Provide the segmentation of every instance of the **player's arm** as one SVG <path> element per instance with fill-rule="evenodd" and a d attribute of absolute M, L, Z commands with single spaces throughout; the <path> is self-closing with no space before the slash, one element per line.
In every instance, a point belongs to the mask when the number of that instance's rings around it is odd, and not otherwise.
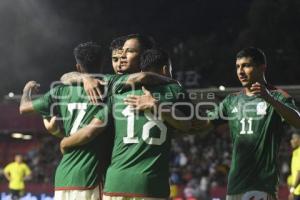
<path fill-rule="evenodd" d="M 89 96 L 91 102 L 95 104 L 97 103 L 99 99 L 102 99 L 102 96 L 103 86 L 107 85 L 106 84 L 106 82 L 102 80 L 98 79 L 94 77 L 90 74 L 77 72 L 71 72 L 64 74 L 60 79 L 60 81 L 64 84 L 83 83 L 84 87 L 84 89 L 88 95 L 88 98 Z"/>
<path fill-rule="evenodd" d="M 299 186 L 300 182 L 300 170 L 297 171 L 297 172 L 295 181 L 292 186 L 290 190 L 292 191 L 290 192 L 294 192 L 291 190 L 293 190 Z"/>
<path fill-rule="evenodd" d="M 35 81 L 31 81 L 27 82 L 23 90 L 23 92 L 20 103 L 19 110 L 20 114 L 29 113 L 36 111 L 34 110 L 31 98 L 31 92 L 33 91 L 37 91 L 39 86 L 41 86 Z"/>
<path fill-rule="evenodd" d="M 4 169 L 4 175 L 7 180 L 10 181 L 10 177 L 9 166 L 6 166 Z"/>
<path fill-rule="evenodd" d="M 27 164 L 25 164 L 25 168 L 24 169 L 25 175 L 24 180 L 30 180 L 32 178 L 31 175 L 32 173 L 30 169 Z"/>
<path fill-rule="evenodd" d="M 90 98 L 91 102 L 96 104 L 102 97 L 103 86 L 107 84 L 105 81 L 92 77 L 91 75 L 77 72 L 71 72 L 64 74 L 61 78 L 61 82 L 65 84 L 69 84 L 81 82 L 84 84 L 84 88 L 89 97 Z M 123 83 L 125 87 L 129 87 L 136 84 L 152 85 L 156 85 L 168 83 L 172 83 L 176 82 L 175 80 L 155 73 L 149 72 L 140 72 L 138 73 L 130 74 L 125 82 Z"/>
<path fill-rule="evenodd" d="M 158 101 L 152 96 L 150 92 L 143 87 L 142 87 L 144 94 L 140 96 L 134 95 L 130 95 L 126 98 L 124 99 L 124 103 L 128 105 L 133 107 L 134 110 L 138 110 L 143 111 L 148 109 L 157 110 L 163 119 L 167 121 L 172 127 L 178 130 L 183 131 L 189 130 L 191 127 L 191 120 L 185 119 L 187 120 L 179 120 L 180 117 L 181 119 L 186 116 L 179 110 L 175 108 L 172 113 L 172 106 L 168 104 L 159 104 L 159 101 Z M 174 114 L 175 116 L 172 115 Z"/>
<path fill-rule="evenodd" d="M 196 134 L 200 136 L 202 138 L 206 136 L 210 131 L 219 125 L 220 125 L 226 122 L 226 121 L 221 118 L 220 113 L 221 111 L 222 115 L 223 115 L 227 116 L 226 111 L 226 109 L 224 109 L 224 105 L 227 100 L 226 98 L 219 104 L 221 105 L 217 106 L 211 110 L 206 110 L 206 114 L 201 113 L 201 118 L 196 117 L 196 119 L 193 119 L 192 123 L 192 127 L 189 132 L 191 134 Z"/>
<path fill-rule="evenodd" d="M 88 125 L 80 129 L 76 132 L 72 134 L 72 135 L 68 137 L 64 137 L 61 142 L 60 145 L 62 152 L 63 152 L 68 149 L 71 148 L 84 145 L 93 140 L 97 135 L 102 133 L 105 128 L 105 124 L 103 121 L 96 118 L 94 118 Z"/>
<path fill-rule="evenodd" d="M 9 182 L 10 180 L 10 173 L 4 172 L 4 175 Z"/>
<path fill-rule="evenodd" d="M 146 85 L 156 85 L 166 83 L 172 83 L 176 82 L 174 79 L 163 76 L 156 73 L 150 72 L 137 72 L 139 73 L 130 74 L 125 84 L 130 85 L 140 83 Z M 85 80 L 87 84 L 94 85 L 94 87 L 99 86 L 95 84 L 97 84 L 99 80 L 95 78 L 88 74 L 76 72 L 71 72 L 64 74 L 60 79 L 62 83 L 66 84 L 70 84 L 79 82 L 83 82 L 83 84 Z"/>
<path fill-rule="evenodd" d="M 59 138 L 63 138 L 65 134 L 64 133 L 59 126 L 56 120 L 56 116 L 54 116 L 49 119 L 50 118 L 43 118 L 43 122 L 45 127 L 50 134 L 54 136 Z"/>
<path fill-rule="evenodd" d="M 187 119 L 181 120 L 186 117 L 181 111 L 175 108 L 173 112 L 172 110 L 172 106 L 165 106 L 166 109 L 162 112 L 161 113 L 162 118 L 168 122 L 171 126 L 177 130 L 182 131 L 180 132 L 185 132 L 190 130 L 192 126 L 192 121 L 189 119 Z"/>
<path fill-rule="evenodd" d="M 76 71 L 72 72 L 71 72 L 63 74 L 63 76 L 61 76 L 60 81 L 64 84 L 68 84 L 66 85 L 70 84 L 77 83 L 82 83 L 84 78 L 88 78 L 92 77 L 90 75 L 78 72 L 74 72 Z"/>
<path fill-rule="evenodd" d="M 289 199 L 293 200 L 294 198 L 294 190 L 299 186 L 300 182 L 300 172 L 298 169 L 296 176 L 295 182 L 291 184 L 289 191 L 290 192 L 289 197 Z"/>
<path fill-rule="evenodd" d="M 130 86 L 131 85 L 135 84 L 150 85 L 157 85 L 171 83 L 176 83 L 177 81 L 171 78 L 157 74 L 158 73 L 148 72 L 140 72 L 138 73 L 130 74 L 125 84 Z"/>
<path fill-rule="evenodd" d="M 300 113 L 296 110 L 288 106 L 287 106 L 279 101 L 278 101 L 272 97 L 268 100 L 266 101 L 271 104 L 274 108 L 288 123 L 296 128 L 300 128 Z"/>
<path fill-rule="evenodd" d="M 268 89 L 262 84 L 258 83 L 256 83 L 252 85 L 251 90 L 253 94 L 258 95 L 261 97 L 272 106 L 273 106 L 276 111 L 291 125 L 297 128 L 300 128 L 300 113 L 296 110 L 275 99 L 270 93 Z"/>

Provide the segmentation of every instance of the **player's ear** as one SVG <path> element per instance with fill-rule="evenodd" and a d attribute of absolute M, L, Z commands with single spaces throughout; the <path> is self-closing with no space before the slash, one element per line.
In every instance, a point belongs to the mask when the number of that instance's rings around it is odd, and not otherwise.
<path fill-rule="evenodd" d="M 166 75 L 168 74 L 168 69 L 167 65 L 164 65 L 162 69 L 163 74 Z"/>
<path fill-rule="evenodd" d="M 166 65 L 164 65 L 162 69 L 162 74 L 168 77 L 172 77 L 172 75 L 170 71 L 170 67 Z"/>
<path fill-rule="evenodd" d="M 76 68 L 78 72 L 83 73 L 84 71 L 83 67 L 79 64 L 76 64 Z"/>

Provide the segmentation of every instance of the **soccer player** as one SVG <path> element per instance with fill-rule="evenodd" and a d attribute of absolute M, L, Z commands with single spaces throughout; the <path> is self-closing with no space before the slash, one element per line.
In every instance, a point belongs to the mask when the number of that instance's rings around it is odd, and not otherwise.
<path fill-rule="evenodd" d="M 124 101 L 124 98 L 131 94 L 139 95 L 143 94 L 143 90 L 137 88 L 136 90 L 124 91 L 117 93 L 110 97 L 108 111 L 114 119 L 115 133 L 112 161 L 107 171 L 103 199 L 167 199 L 169 195 L 169 162 L 170 142 L 171 136 L 170 131 L 173 129 L 165 118 L 164 112 L 162 115 L 162 119 L 155 117 L 150 109 L 139 113 L 134 112 Z M 146 50 L 147 55 L 141 63 L 141 69 L 145 71 L 150 70 L 165 76 L 171 76 L 171 68 L 167 54 L 159 50 Z M 107 114 L 102 111 L 97 114 L 95 119 L 88 126 L 81 129 L 75 134 L 70 137 L 64 138 L 61 143 L 62 148 L 68 148 L 84 144 L 89 141 L 92 135 L 100 133 L 93 128 L 102 124 L 102 121 L 106 121 Z M 165 103 L 169 105 L 178 102 L 185 102 L 184 96 L 186 93 L 178 83 L 165 85 L 152 87 L 148 89 L 160 99 L 156 104 L 163 105 Z M 188 116 L 188 110 L 180 110 L 184 116 Z M 185 129 L 188 129 L 190 124 L 186 123 Z M 125 80 L 127 75 L 121 76 Z M 164 109 L 164 107 L 159 108 Z"/>
<path fill-rule="evenodd" d="M 283 130 L 283 120 L 296 127 L 300 127 L 300 115 L 295 105 L 293 100 L 287 93 L 268 84 L 265 78 L 265 71 L 267 66 L 265 54 L 259 49 L 251 47 L 241 50 L 236 57 L 236 70 L 237 76 L 243 87 L 243 90 L 237 93 L 228 95 L 221 103 L 218 110 L 210 114 L 211 117 L 218 117 L 228 120 L 233 144 L 232 160 L 228 180 L 227 195 L 226 200 L 263 199 L 276 199 L 276 194 L 278 182 L 278 174 L 276 161 Z"/>
<path fill-rule="evenodd" d="M 103 172 L 101 168 L 107 160 L 108 149 L 104 147 L 109 143 L 106 137 L 112 137 L 109 135 L 103 134 L 88 145 L 82 147 L 65 153 L 56 170 L 55 177 L 55 200 L 76 199 L 97 200 L 100 198 L 99 191 L 99 184 L 101 180 L 101 175 Z M 55 115 L 59 117 L 63 120 L 64 130 L 67 135 L 71 135 L 81 126 L 90 122 L 90 121 L 102 106 L 91 105 L 82 86 L 78 85 L 59 85 L 53 88 L 42 97 L 32 101 L 29 96 L 31 91 L 38 85 L 32 81 L 25 85 L 20 106 L 20 113 L 37 112 L 43 115 L 50 116 Z M 99 72 L 102 59 L 102 51 L 101 46 L 91 42 L 78 45 L 74 50 L 74 55 L 77 62 L 76 67 L 79 72 L 84 73 L 94 73 Z"/>
<path fill-rule="evenodd" d="M 4 175 L 9 182 L 9 187 L 8 187 L 10 191 L 12 200 L 17 200 L 22 196 L 24 195 L 25 185 L 24 179 L 25 180 L 30 177 L 31 173 L 31 171 L 29 167 L 23 162 L 23 158 L 22 155 L 18 154 L 16 155 L 15 156 L 15 161 L 13 162 L 8 164 L 4 169 Z"/>
<path fill-rule="evenodd" d="M 300 200 L 300 157 L 300 133 L 298 132 L 296 132 L 292 134 L 292 136 L 290 142 L 293 149 L 293 151 L 291 163 L 291 175 L 289 176 L 290 182 L 289 184 L 290 188 L 290 193 L 289 200 Z"/>

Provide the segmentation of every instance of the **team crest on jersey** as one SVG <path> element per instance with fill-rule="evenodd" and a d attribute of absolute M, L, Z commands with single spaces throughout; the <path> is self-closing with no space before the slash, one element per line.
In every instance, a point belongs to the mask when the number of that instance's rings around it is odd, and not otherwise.
<path fill-rule="evenodd" d="M 266 115 L 267 113 L 266 114 L 267 107 L 267 103 L 263 101 L 264 102 L 259 102 L 257 105 L 256 109 L 257 111 L 257 115 Z"/>

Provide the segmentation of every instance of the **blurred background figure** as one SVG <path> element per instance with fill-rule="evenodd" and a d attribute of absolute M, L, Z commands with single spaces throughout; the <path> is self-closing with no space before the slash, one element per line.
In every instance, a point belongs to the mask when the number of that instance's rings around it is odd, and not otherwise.
<path fill-rule="evenodd" d="M 9 182 L 9 186 L 8 187 L 10 191 L 12 200 L 17 200 L 24 194 L 25 186 L 25 180 L 30 178 L 31 172 L 30 168 L 23 162 L 23 158 L 22 155 L 18 154 L 16 155 L 15 156 L 15 161 L 8 164 L 4 169 L 4 174 L 6 178 Z"/>
<path fill-rule="evenodd" d="M 292 149 L 293 149 L 291 164 L 291 174 L 288 178 L 288 181 L 287 181 L 290 188 L 290 191 L 289 200 L 300 200 L 300 184 L 299 186 L 300 178 L 300 131 L 293 133 L 290 141 Z"/>

